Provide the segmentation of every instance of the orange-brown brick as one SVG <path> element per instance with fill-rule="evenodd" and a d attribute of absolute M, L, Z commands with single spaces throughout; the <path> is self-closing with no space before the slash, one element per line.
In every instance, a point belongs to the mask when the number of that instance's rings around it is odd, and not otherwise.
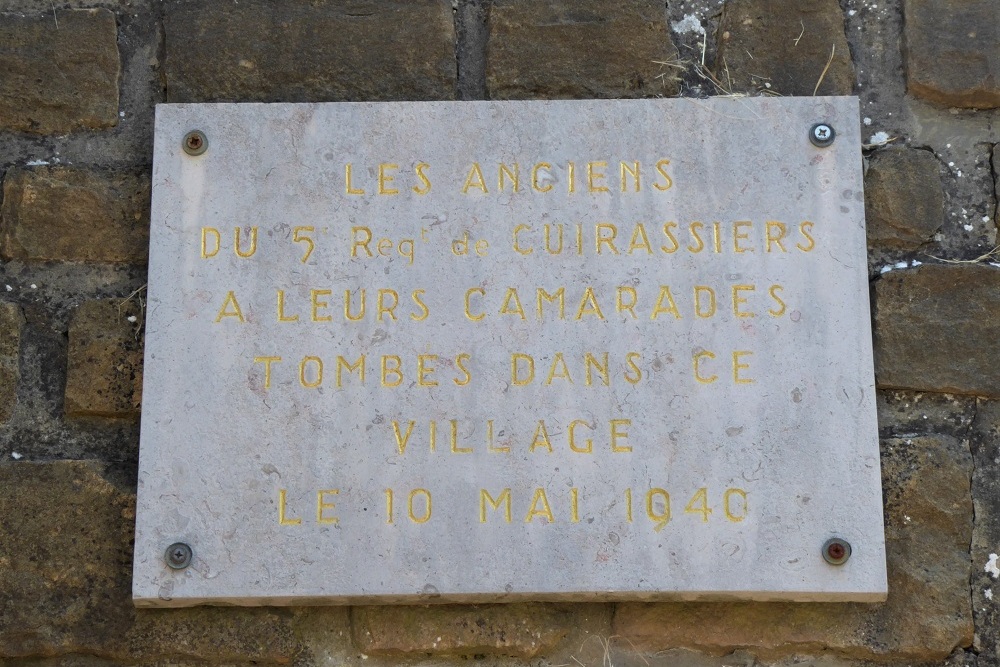
<path fill-rule="evenodd" d="M 0 423 L 8 421 L 11 417 L 16 403 L 18 382 L 20 378 L 19 365 L 19 354 L 22 328 L 24 323 L 24 318 L 20 308 L 15 303 L 0 303 Z"/>
<path fill-rule="evenodd" d="M 3 258 L 33 261 L 70 261 L 144 264 L 148 253 L 150 184 L 148 176 L 120 172 L 101 173 L 85 169 L 62 167 L 43 167 L 32 169 L 13 168 L 5 175 L 3 207 L 0 211 L 0 254 Z"/>
<path fill-rule="evenodd" d="M 81 129 L 98 129 L 112 127 L 118 123 L 119 80 L 121 73 L 115 16 L 107 9 L 49 11 L 30 16 L 0 12 L 0 129 L 41 134 L 62 134 Z"/>
<path fill-rule="evenodd" d="M 538 2 L 534 0 L 495 0 L 491 12 L 491 33 L 488 45 L 486 78 L 490 96 L 494 99 L 560 98 L 626 98 L 676 95 L 677 91 L 676 70 L 662 63 L 677 63 L 677 53 L 667 27 L 663 3 L 650 0 L 631 0 L 627 2 L 607 2 L 603 0 L 558 0 L 554 2 Z"/>
<path fill-rule="evenodd" d="M 70 323 L 65 401 L 65 410 L 68 417 L 106 417 L 137 418 L 140 409 L 142 373 L 142 342 L 139 332 L 143 315 L 136 301 L 96 300 L 83 303 L 74 314 Z"/>

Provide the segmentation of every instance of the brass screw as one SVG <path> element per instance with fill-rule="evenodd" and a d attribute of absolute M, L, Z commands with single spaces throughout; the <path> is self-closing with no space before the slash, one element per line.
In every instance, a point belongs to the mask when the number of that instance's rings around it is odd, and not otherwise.
<path fill-rule="evenodd" d="M 185 135 L 182 144 L 183 150 L 189 155 L 196 156 L 204 154 L 208 147 L 208 141 L 206 136 L 201 130 L 192 130 Z"/>

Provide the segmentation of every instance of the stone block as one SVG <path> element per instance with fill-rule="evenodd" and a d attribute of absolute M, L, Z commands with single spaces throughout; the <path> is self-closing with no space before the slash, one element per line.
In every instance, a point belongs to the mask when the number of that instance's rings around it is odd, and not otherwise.
<path fill-rule="evenodd" d="M 8 171 L 4 180 L 4 197 L 0 215 L 0 254 L 3 258 L 33 261 L 66 261 L 145 264 L 148 250 L 150 186 L 148 176 L 125 173 L 100 173 L 85 169 L 61 167 L 46 167 L 33 169 L 14 168 Z"/>
<path fill-rule="evenodd" d="M 76 654 L 97 655 L 120 663 L 149 664 L 159 660 L 183 659 L 224 664 L 250 662 L 289 664 L 296 647 L 285 615 L 266 609 L 216 609 L 137 611 L 131 603 L 130 592 L 135 493 L 112 481 L 116 476 L 103 464 L 79 461 L 59 461 L 42 463 L 0 462 L 0 601 L 0 659 L 70 656 Z"/>
<path fill-rule="evenodd" d="M 65 396 L 65 410 L 68 417 L 113 417 L 138 418 L 141 401 L 142 367 L 142 340 L 140 334 L 143 314 L 137 301 L 98 300 L 83 303 L 73 315 L 69 329 L 67 376 Z"/>
<path fill-rule="evenodd" d="M 882 388 L 898 388 L 1000 397 L 1000 376 L 996 372 L 1000 359 L 996 342 L 1000 336 L 1000 270 L 986 265 L 923 265 L 919 269 L 886 273 L 875 283 L 875 361 L 877 385 Z"/>
<path fill-rule="evenodd" d="M 994 201 L 996 208 L 994 219 L 994 224 L 1000 226 L 1000 143 L 994 145 L 991 156 L 991 166 L 994 177 Z"/>
<path fill-rule="evenodd" d="M 1000 108 L 1000 5 L 994 0 L 904 0 L 905 60 L 908 91 L 914 96 L 947 106 L 969 108 Z"/>
<path fill-rule="evenodd" d="M 495 0 L 491 12 L 487 59 L 487 88 L 492 99 L 566 98 L 627 98 L 677 95 L 676 69 L 660 63 L 677 63 L 678 55 L 667 26 L 663 3 L 646 0 L 627 2 L 606 2 L 602 0 L 560 0 L 549 2 L 530 0 Z"/>
<path fill-rule="evenodd" d="M 215 0 L 170 0 L 163 4 L 166 58 L 164 65 L 168 99 L 173 102 L 206 102 L 219 101 L 298 102 L 454 99 L 456 82 L 455 37 L 451 3 L 446 0 L 358 0 L 350 2 L 299 0 L 245 0 L 238 3 L 220 3 Z"/>
<path fill-rule="evenodd" d="M 613 634 L 629 639 L 640 649 L 661 651 L 678 647 L 724 655 L 735 647 L 747 647 L 765 661 L 810 651 L 865 660 L 941 661 L 957 647 L 970 646 L 973 630 L 968 591 L 969 561 L 968 545 L 972 532 L 972 505 L 970 493 L 971 455 L 963 441 L 946 435 L 884 440 L 882 463 L 889 573 L 889 597 L 883 604 L 750 603 L 630 603 L 617 606 Z"/>
<path fill-rule="evenodd" d="M 134 497 L 103 479 L 104 466 L 82 462 L 14 463 L 0 463 L 0 598 L 7 602 L 0 606 L 0 657 L 50 656 L 107 642 L 124 629 L 120 611 L 108 606 L 109 601 L 127 602 L 130 534 L 134 513 Z"/>
<path fill-rule="evenodd" d="M 976 518 L 972 542 L 972 601 L 976 623 L 976 639 L 974 649 L 980 656 L 981 664 L 992 665 L 1000 664 L 1000 572 L 1000 486 L 1000 401 L 979 401 L 975 419 L 972 426 L 971 441 L 975 464 L 972 483 L 972 492 Z"/>
<path fill-rule="evenodd" d="M 913 435 L 944 434 L 959 438 L 967 437 L 969 428 L 975 417 L 978 399 L 972 396 L 929 392 L 925 393 L 900 390 L 879 390 L 877 408 L 880 437 L 909 437 Z"/>
<path fill-rule="evenodd" d="M 852 95 L 855 79 L 855 73 L 844 29 L 844 16 L 838 0 L 799 0 L 791 4 L 785 0 L 732 0 L 724 5 L 719 33 L 719 46 L 714 70 L 717 79 L 732 92 L 758 92 L 767 90 L 787 96 L 840 95 Z"/>
<path fill-rule="evenodd" d="M 21 331 L 25 320 L 20 308 L 14 303 L 0 303 L 0 423 L 6 422 L 11 418 L 17 399 L 17 389 L 20 376 L 19 364 Z"/>
<path fill-rule="evenodd" d="M 390 656 L 411 653 L 432 653 L 440 655 L 501 655 L 527 659 L 550 652 L 569 632 L 568 623 L 571 616 L 554 605 L 532 604 L 514 604 L 510 605 L 446 606 L 357 607 L 352 609 L 352 636 L 357 647 L 366 654 Z"/>
<path fill-rule="evenodd" d="M 868 245 L 914 249 L 928 240 L 942 224 L 944 217 L 944 194 L 939 172 L 940 164 L 934 154 L 928 151 L 905 148 L 892 148 L 876 152 L 872 157 L 865 178 L 865 197 Z"/>
<path fill-rule="evenodd" d="M 38 15 L 0 14 L 0 117 L 0 129 L 41 134 L 62 134 L 81 129 L 100 129 L 115 126 L 118 121 L 119 78 L 121 74 L 115 16 L 107 9 L 47 11 Z"/>

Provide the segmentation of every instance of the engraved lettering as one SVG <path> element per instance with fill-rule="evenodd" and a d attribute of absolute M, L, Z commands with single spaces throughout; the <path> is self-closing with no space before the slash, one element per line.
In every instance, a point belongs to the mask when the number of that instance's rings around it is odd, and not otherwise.
<path fill-rule="evenodd" d="M 530 523 L 537 517 L 545 519 L 547 523 L 554 523 L 554 518 L 546 494 L 543 488 L 536 488 L 534 494 L 529 510 L 524 520 L 524 523 Z"/>
<path fill-rule="evenodd" d="M 394 180 L 394 176 L 390 173 L 399 169 L 398 164 L 390 163 L 380 163 L 378 171 L 378 194 L 383 195 L 395 195 L 399 193 L 398 189 L 389 186 Z"/>
<path fill-rule="evenodd" d="M 211 227 L 202 227 L 201 232 L 201 258 L 211 258 L 216 256 L 219 252 L 221 248 L 221 235 L 218 229 Z M 210 248 L 210 244 L 215 246 Z M 209 239 L 212 239 L 211 244 Z"/>
<path fill-rule="evenodd" d="M 337 524 L 339 521 L 338 517 L 326 515 L 325 510 L 331 510 L 335 508 L 336 504 L 332 502 L 327 502 L 326 496 L 339 494 L 339 489 L 329 489 L 327 490 L 321 490 L 317 491 L 317 499 L 316 522 L 319 524 Z"/>
<path fill-rule="evenodd" d="M 487 505 L 495 511 L 499 509 L 502 502 L 504 505 L 504 513 L 505 523 L 512 523 L 511 496 L 511 488 L 505 488 L 500 494 L 498 498 L 494 499 L 490 493 L 485 489 L 480 489 L 480 511 L 479 518 L 481 523 L 487 523 Z"/>
<path fill-rule="evenodd" d="M 240 323 L 245 323 L 242 311 L 233 291 L 228 291 L 224 301 L 215 320 L 216 324 L 220 322 L 225 318 L 233 317 L 237 318 Z"/>
<path fill-rule="evenodd" d="M 302 525 L 302 518 L 290 518 L 286 516 L 287 498 L 287 493 L 286 489 L 279 489 L 278 500 L 278 511 L 279 525 Z"/>
<path fill-rule="evenodd" d="M 264 363 L 264 383 L 263 388 L 266 390 L 271 388 L 271 365 L 282 361 L 282 357 L 278 356 L 258 356 L 253 359 L 255 363 Z"/>
<path fill-rule="evenodd" d="M 661 488 L 652 488 L 647 492 L 645 505 L 647 517 L 654 522 L 654 531 L 659 532 L 668 524 L 671 518 L 670 497 L 669 493 L 665 490 Z"/>

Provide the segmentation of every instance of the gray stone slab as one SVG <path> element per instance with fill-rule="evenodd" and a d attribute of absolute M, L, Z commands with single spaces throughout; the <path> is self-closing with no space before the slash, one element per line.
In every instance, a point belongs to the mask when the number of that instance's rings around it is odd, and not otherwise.
<path fill-rule="evenodd" d="M 157 111 L 142 428 L 133 593 L 137 605 L 370 603 L 547 599 L 701 599 L 880 600 L 886 589 L 857 99 L 816 97 L 791 99 L 193 105 L 161 105 Z M 853 556 L 841 567 L 827 564 L 820 552 L 832 536 L 850 541 Z M 191 545 L 194 560 L 185 570 L 166 567 L 163 551 L 175 541 Z M 831 148 L 816 148 L 807 135 L 817 121 L 829 121 L 840 133 Z M 182 137 L 193 128 L 205 132 L 209 149 L 197 157 L 182 151 Z"/>

